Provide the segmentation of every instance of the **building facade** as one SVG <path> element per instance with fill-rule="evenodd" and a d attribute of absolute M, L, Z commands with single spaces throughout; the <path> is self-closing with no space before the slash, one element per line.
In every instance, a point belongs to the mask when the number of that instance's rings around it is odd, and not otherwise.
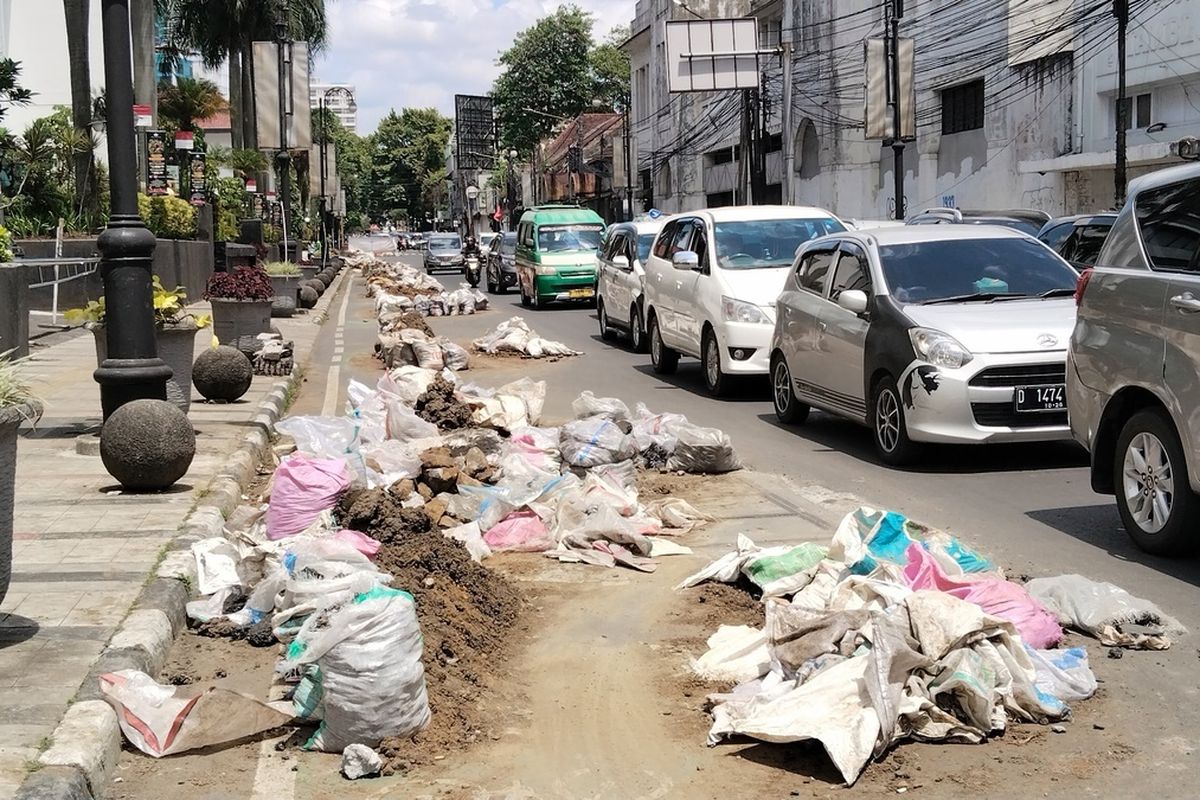
<path fill-rule="evenodd" d="M 313 109 L 318 108 L 322 97 L 331 89 L 335 88 L 347 90 L 335 92 L 325 98 L 326 107 L 335 115 L 346 129 L 352 133 L 358 134 L 357 124 L 358 120 L 355 86 L 349 84 L 312 82 L 310 86 L 310 104 Z"/>
<path fill-rule="evenodd" d="M 905 204 L 909 214 L 933 206 L 972 208 L 1036 208 L 1054 214 L 1107 208 L 1115 203 L 1116 27 L 1110 4 L 1078 0 L 907 0 L 899 31 L 915 44 L 916 138 L 905 147 Z M 688 3 L 687 7 L 706 17 L 756 16 L 761 48 L 782 48 L 791 52 L 791 86 L 785 84 L 782 55 L 759 57 L 767 119 L 765 200 L 820 205 L 848 218 L 890 218 L 895 214 L 892 149 L 864 136 L 865 38 L 884 35 L 885 5 L 877 0 L 755 0 L 751 2 Z M 665 20 L 692 17 L 672 0 L 639 0 L 628 43 L 642 202 L 669 211 L 743 201 L 738 189 L 745 184 L 739 93 L 667 94 L 663 26 Z M 1173 162 L 1171 142 L 1200 134 L 1200 47 L 1195 30 L 1200 0 L 1149 0 L 1132 5 L 1128 39 L 1129 178 Z M 792 124 L 783 126 L 785 102 Z"/>

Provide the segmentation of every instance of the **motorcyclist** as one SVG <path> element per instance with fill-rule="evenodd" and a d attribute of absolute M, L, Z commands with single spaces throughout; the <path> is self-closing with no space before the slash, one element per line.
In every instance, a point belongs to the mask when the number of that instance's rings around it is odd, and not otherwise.
<path fill-rule="evenodd" d="M 469 236 L 465 239 L 465 244 L 462 251 L 464 258 L 474 257 L 478 259 L 481 254 L 478 243 L 475 237 Z"/>

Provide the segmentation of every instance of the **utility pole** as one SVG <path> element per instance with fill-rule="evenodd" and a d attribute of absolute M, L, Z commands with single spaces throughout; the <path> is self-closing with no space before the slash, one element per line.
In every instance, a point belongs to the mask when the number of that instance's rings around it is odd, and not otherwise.
<path fill-rule="evenodd" d="M 783 170 L 781 199 L 783 204 L 794 204 L 794 187 L 793 178 L 795 166 L 795 147 L 792 114 L 792 94 L 793 74 L 791 30 L 784 34 L 787 38 L 782 43 L 782 83 L 781 138 Z"/>
<path fill-rule="evenodd" d="M 899 42 L 899 20 L 903 15 L 903 0 L 891 0 L 885 8 L 886 40 L 887 53 L 886 60 L 888 71 L 888 93 L 893 122 L 892 137 L 895 209 L 894 218 L 902 221 L 906 216 L 905 202 L 905 193 L 904 144 L 902 132 L 902 117 Z"/>
<path fill-rule="evenodd" d="M 279 150 L 277 156 L 277 164 L 280 180 L 279 195 L 281 207 L 283 258 L 288 260 L 288 229 L 291 193 L 289 135 L 290 122 L 288 105 L 291 86 L 290 75 L 290 59 L 288 53 L 288 1 L 282 0 L 280 14 L 275 26 L 277 49 L 279 124 Z"/>
<path fill-rule="evenodd" d="M 632 221 L 634 217 L 632 170 L 633 172 L 630 114 L 630 104 L 627 100 L 623 122 L 624 150 L 626 190 L 627 221 Z"/>
<path fill-rule="evenodd" d="M 1113 0 L 1113 13 L 1118 23 L 1117 40 L 1118 84 L 1116 110 L 1115 167 L 1114 173 L 1115 193 L 1115 207 L 1119 209 L 1124 203 L 1127 185 L 1127 131 L 1130 121 L 1126 93 L 1126 42 L 1129 17 L 1129 0 Z"/>

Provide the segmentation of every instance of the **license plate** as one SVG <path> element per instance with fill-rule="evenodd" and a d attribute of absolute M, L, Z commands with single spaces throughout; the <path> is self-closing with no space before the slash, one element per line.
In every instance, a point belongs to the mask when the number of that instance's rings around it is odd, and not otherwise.
<path fill-rule="evenodd" d="M 1040 386 L 1019 386 L 1015 388 L 1014 397 L 1014 406 L 1016 412 L 1041 412 L 1058 411 L 1066 409 L 1065 388 L 1063 384 Z"/>
<path fill-rule="evenodd" d="M 590 288 L 582 288 L 569 290 L 568 295 L 571 299 L 584 298 L 588 298 L 594 296 L 594 289 L 589 287 Z"/>

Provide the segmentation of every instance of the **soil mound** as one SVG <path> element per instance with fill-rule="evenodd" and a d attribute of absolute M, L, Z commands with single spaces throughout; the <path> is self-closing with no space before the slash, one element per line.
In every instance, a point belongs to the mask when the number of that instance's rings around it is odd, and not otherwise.
<path fill-rule="evenodd" d="M 427 390 L 417 398 L 414 408 L 415 413 L 421 418 L 436 425 L 439 429 L 445 431 L 469 427 L 472 413 L 471 408 L 456 397 L 454 386 L 439 374 L 429 386 Z"/>

